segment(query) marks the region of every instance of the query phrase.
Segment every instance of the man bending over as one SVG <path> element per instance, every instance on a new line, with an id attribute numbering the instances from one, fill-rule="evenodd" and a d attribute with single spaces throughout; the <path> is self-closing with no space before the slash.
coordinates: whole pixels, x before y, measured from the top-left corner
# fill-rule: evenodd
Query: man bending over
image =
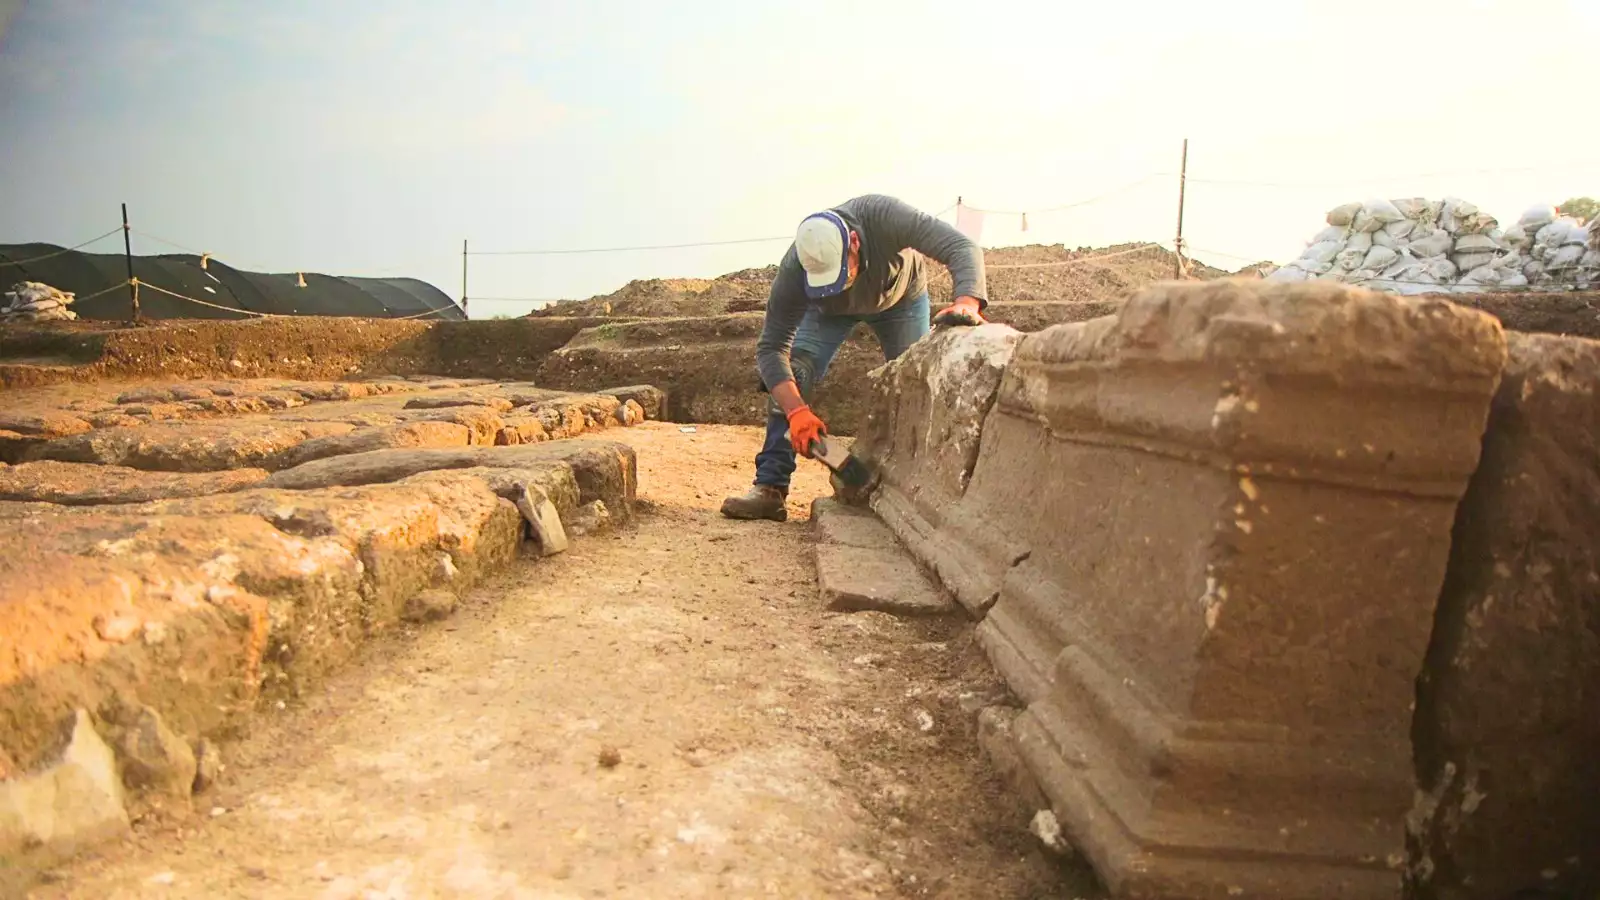
<path id="1" fill-rule="evenodd" d="M 757 369 L 770 395 L 765 443 L 757 457 L 754 485 L 745 495 L 726 498 L 720 511 L 729 518 L 787 520 L 786 498 L 798 452 L 804 453 L 827 428 L 807 404 L 842 343 L 859 322 L 874 330 L 887 360 L 893 360 L 930 331 L 930 321 L 924 255 L 947 265 L 952 277 L 954 302 L 933 317 L 933 324 L 980 325 L 987 302 L 982 249 L 955 228 L 890 196 L 865 195 L 803 219 L 794 241 L 782 259 L 768 299 L 763 330 L 757 346 Z"/>

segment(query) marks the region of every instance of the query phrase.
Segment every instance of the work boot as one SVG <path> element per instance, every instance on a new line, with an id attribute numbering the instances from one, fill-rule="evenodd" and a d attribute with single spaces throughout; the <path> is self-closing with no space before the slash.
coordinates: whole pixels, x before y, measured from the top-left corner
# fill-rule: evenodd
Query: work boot
<path id="1" fill-rule="evenodd" d="M 726 498 L 720 510 L 725 517 L 744 520 L 765 519 L 781 522 L 787 521 L 787 510 L 786 505 L 787 489 L 759 484 L 754 486 L 744 495 Z"/>

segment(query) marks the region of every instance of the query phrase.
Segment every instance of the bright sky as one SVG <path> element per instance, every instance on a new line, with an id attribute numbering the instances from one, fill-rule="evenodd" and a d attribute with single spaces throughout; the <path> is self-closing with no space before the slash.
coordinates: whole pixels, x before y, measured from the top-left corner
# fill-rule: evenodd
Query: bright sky
<path id="1" fill-rule="evenodd" d="M 1246 260 L 1294 258 L 1330 206 L 1371 196 L 1463 196 L 1507 221 L 1532 204 L 1600 192 L 1600 118 L 1594 115 L 1593 47 L 1600 43 L 1600 4 L 1591 0 L 1344 0 L 1217 0 L 1207 3 L 952 2 L 948 0 L 674 0 L 504 0 L 277 0 L 267 3 L 226 0 L 0 0 L 0 242 L 46 241 L 70 246 L 116 227 L 125 201 L 135 228 L 250 270 L 418 276 L 460 297 L 462 239 L 481 251 L 597 248 L 788 235 L 803 215 L 864 192 L 891 193 L 934 213 L 956 201 L 997 210 L 1040 210 L 1087 199 L 1164 172 L 1104 201 L 1054 213 L 989 217 L 982 243 L 1106 244 L 1173 238 L 1181 140 L 1191 139 L 1185 234 L 1200 260 L 1235 269 Z M 709 276 L 777 261 L 786 243 L 560 256 L 473 256 L 469 297 L 577 298 L 614 289 L 633 277 Z M 530 304 L 474 301 L 473 317 L 523 313 Z M 172 250 L 136 233 L 136 254 Z"/>

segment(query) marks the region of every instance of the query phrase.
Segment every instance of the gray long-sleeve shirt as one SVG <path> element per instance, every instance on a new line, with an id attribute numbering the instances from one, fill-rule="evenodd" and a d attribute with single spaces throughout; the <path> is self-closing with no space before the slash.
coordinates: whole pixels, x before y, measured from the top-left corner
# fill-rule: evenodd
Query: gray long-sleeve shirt
<path id="1" fill-rule="evenodd" d="M 833 208 L 861 238 L 861 267 L 854 285 L 839 295 L 812 301 L 805 292 L 805 273 L 792 243 L 780 264 L 767 301 L 763 331 L 757 344 L 757 367 L 764 385 L 770 388 L 793 378 L 789 355 L 798 329 L 810 304 L 817 303 L 824 314 L 860 316 L 881 312 L 927 289 L 922 254 L 947 265 L 953 279 L 953 297 L 971 296 L 987 307 L 985 267 L 981 248 L 952 226 L 894 198 L 882 195 L 863 195 Z"/>

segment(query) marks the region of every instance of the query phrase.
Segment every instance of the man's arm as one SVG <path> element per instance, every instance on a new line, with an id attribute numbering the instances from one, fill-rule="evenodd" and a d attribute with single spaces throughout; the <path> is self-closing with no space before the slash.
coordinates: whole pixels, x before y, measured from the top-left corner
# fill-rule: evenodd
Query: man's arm
<path id="1" fill-rule="evenodd" d="M 804 291 L 802 271 L 792 246 L 781 263 L 769 293 L 762 332 L 757 344 L 757 368 L 763 383 L 786 415 L 805 405 L 794 379 L 790 361 L 790 354 L 794 340 L 807 309 L 808 299 Z"/>
<path id="2" fill-rule="evenodd" d="M 976 243 L 952 226 L 893 197 L 881 196 L 874 198 L 874 205 L 888 227 L 886 233 L 895 236 L 895 243 L 914 249 L 943 264 L 949 269 L 953 281 L 952 298 L 970 297 L 978 302 L 980 310 L 987 307 L 986 273 L 982 250 Z"/>

